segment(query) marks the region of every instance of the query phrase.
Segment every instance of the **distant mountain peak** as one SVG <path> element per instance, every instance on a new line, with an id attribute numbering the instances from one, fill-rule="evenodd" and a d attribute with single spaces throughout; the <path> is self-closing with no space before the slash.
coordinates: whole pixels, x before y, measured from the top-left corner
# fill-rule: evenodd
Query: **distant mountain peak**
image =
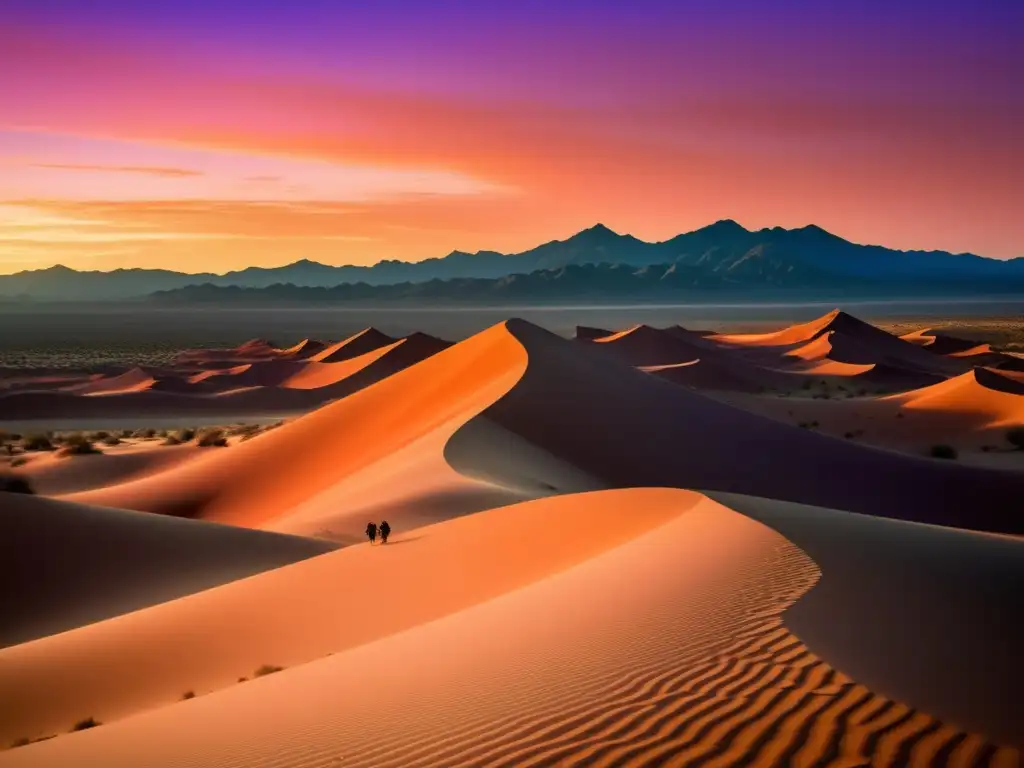
<path id="1" fill-rule="evenodd" d="M 729 231 L 740 232 L 750 232 L 747 229 L 734 220 L 730 219 L 721 219 L 704 228 L 705 231 L 712 231 L 725 232 Z"/>
<path id="2" fill-rule="evenodd" d="M 591 227 L 583 230 L 576 234 L 571 239 L 583 237 L 588 239 L 599 238 L 619 238 L 623 236 L 601 223 L 597 223 Z"/>

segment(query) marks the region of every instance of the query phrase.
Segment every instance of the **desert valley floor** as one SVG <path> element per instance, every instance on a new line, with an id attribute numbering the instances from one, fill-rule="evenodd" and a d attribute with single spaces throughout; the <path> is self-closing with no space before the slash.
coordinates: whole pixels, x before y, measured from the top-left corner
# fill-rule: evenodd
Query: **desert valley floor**
<path id="1" fill-rule="evenodd" d="M 0 571 L 5 583 L 0 634 L 0 768 L 189 768 L 401 766 L 1021 766 L 1024 759 L 1024 357 L 923 328 L 896 336 L 837 310 L 810 322 L 760 334 L 724 334 L 676 327 L 578 328 L 572 340 L 514 318 L 455 344 L 421 333 L 395 339 L 371 328 L 337 342 L 305 340 L 284 349 L 258 339 L 233 349 L 184 350 L 168 365 L 89 371 L 7 371 L 0 380 L 0 422 L 178 420 L 221 424 L 205 433 L 111 428 L 97 435 L 4 434 L 3 481 L 35 493 L 0 493 Z M 387 544 L 366 542 L 365 525 L 386 518 L 395 532 Z"/>

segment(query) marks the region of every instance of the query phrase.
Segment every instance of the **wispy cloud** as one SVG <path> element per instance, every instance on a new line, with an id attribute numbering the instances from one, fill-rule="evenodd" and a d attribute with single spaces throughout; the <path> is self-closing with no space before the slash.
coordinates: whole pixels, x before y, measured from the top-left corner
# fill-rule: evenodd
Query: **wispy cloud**
<path id="1" fill-rule="evenodd" d="M 200 170 L 166 167 L 129 166 L 117 166 L 57 163 L 34 163 L 29 167 L 57 170 L 93 172 L 139 174 L 167 178 L 176 178 L 197 177 L 205 175 Z"/>

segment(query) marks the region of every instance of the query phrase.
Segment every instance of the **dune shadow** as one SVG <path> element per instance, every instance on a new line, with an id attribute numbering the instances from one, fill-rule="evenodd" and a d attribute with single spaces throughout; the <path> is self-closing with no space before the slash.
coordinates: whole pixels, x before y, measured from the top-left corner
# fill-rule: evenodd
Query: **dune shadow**
<path id="1" fill-rule="evenodd" d="M 1020 705 L 1020 683 L 1024 678 L 1024 618 L 1020 610 L 1020 597 L 1024 592 L 1024 540 L 872 517 L 784 502 L 722 493 L 709 493 L 713 499 L 778 531 L 808 554 L 822 570 L 821 581 L 785 612 L 784 623 L 816 654 L 838 670 L 876 692 L 1008 745 L 1024 748 L 1024 710 Z"/>

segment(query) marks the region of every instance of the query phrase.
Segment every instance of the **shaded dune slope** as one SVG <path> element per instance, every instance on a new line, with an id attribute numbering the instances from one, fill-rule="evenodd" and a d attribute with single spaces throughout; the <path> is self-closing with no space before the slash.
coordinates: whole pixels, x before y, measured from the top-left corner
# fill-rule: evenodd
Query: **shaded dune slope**
<path id="1" fill-rule="evenodd" d="M 638 530 L 573 565 L 461 611 L 282 673 L 106 726 L 2 754 L 0 766 L 234 766 L 257 762 L 285 768 L 338 764 L 362 766 L 733 765 L 1016 765 L 1021 753 L 865 688 L 819 657 L 789 629 L 789 614 L 832 577 L 833 554 L 847 544 L 770 509 L 756 512 L 766 525 L 695 494 L 667 489 L 633 489 L 546 500 L 523 506 L 559 515 L 563 507 L 611 504 L 638 512 L 679 499 L 675 513 L 646 534 Z M 816 542 L 825 573 L 798 547 L 768 526 L 784 527 L 795 538 Z M 438 526 L 436 535 L 461 524 L 484 525 L 510 508 Z M 802 632 L 833 618 L 818 607 L 801 618 Z M 869 567 L 870 539 L 854 538 L 862 570 Z M 396 568 L 421 542 L 385 552 Z M 367 739 L 383 723 L 400 723 L 385 740 Z M 885 630 L 894 631 L 909 619 L 885 613 Z M 46 667 L 24 662 L 6 668 L 46 673 Z M 549 526 L 542 518 L 525 524 L 539 532 Z M 856 590 L 849 570 L 837 579 Z M 354 549 L 319 558 L 341 560 Z M 814 510 L 827 520 L 837 512 Z"/>
<path id="2" fill-rule="evenodd" d="M 609 486 L 670 486 L 734 492 L 838 508 L 869 514 L 1001 532 L 1024 533 L 1024 515 L 1017 514 L 1015 501 L 1024 491 L 1024 478 L 1018 474 L 894 454 L 813 433 L 734 408 L 623 365 L 615 365 L 593 349 L 560 338 L 524 321 L 512 320 L 506 326 L 527 351 L 529 364 L 521 381 L 483 416 Z M 482 455 L 463 472 L 479 471 L 485 463 L 490 474 L 501 478 L 500 457 Z"/>
<path id="3" fill-rule="evenodd" d="M 1024 584 L 1024 541 L 940 527 L 915 524 L 732 494 L 711 494 L 717 501 L 775 529 L 813 558 L 823 573 L 818 585 L 786 612 L 785 623 L 815 652 L 871 690 L 918 707 L 970 730 L 986 733 L 997 742 L 1024 748 L 1024 711 L 1019 707 L 1020 685 L 1024 669 L 1019 650 L 1024 639 L 1024 618 L 1016 607 Z"/>
<path id="4" fill-rule="evenodd" d="M 4 494 L 0 500 L 0 576 L 6 585 L 17 585 L 17 589 L 5 589 L 2 601 L 3 622 L 0 626 L 0 645 L 10 645 L 57 633 L 205 589 L 329 551 L 334 547 L 327 542 L 113 509 L 86 506 L 20 494 Z"/>

